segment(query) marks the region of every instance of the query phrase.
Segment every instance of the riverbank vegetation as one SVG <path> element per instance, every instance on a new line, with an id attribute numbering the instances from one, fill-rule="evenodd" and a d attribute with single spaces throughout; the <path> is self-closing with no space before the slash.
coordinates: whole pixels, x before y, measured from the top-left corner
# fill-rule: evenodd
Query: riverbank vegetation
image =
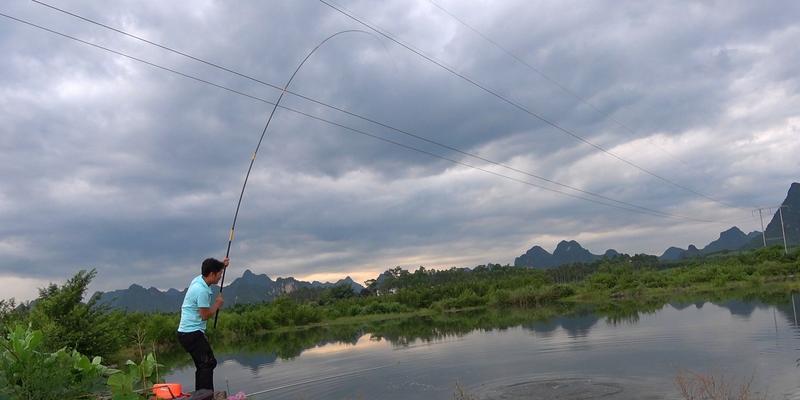
<path id="1" fill-rule="evenodd" d="M 800 257 L 796 251 L 785 256 L 779 247 L 664 264 L 653 256 L 623 255 L 589 264 L 570 265 L 548 270 L 542 270 L 489 264 L 467 269 L 432 270 L 421 267 L 413 272 L 395 267 L 369 283 L 366 290 L 356 293 L 346 286 L 317 290 L 301 290 L 264 304 L 240 305 L 226 309 L 220 314 L 219 327 L 208 332 L 219 347 L 256 343 L 281 357 L 290 358 L 326 338 L 335 337 L 344 341 L 355 340 L 366 331 L 402 345 L 406 340 L 435 339 L 436 335 L 465 333 L 475 329 L 497 329 L 573 313 L 591 313 L 604 316 L 611 322 L 636 318 L 642 311 L 657 310 L 668 302 L 724 299 L 733 297 L 765 301 L 785 299 L 789 293 L 800 289 Z M 59 378 L 43 382 L 77 391 L 111 390 L 98 388 L 98 382 L 116 374 L 117 390 L 131 391 L 136 382 L 147 383 L 150 375 L 138 378 L 143 371 L 152 373 L 154 360 L 149 361 L 141 345 L 166 354 L 166 364 L 176 346 L 174 336 L 179 317 L 178 313 L 133 313 L 111 310 L 97 303 L 95 297 L 82 302 L 95 271 L 81 271 L 61 286 L 51 285 L 40 290 L 40 296 L 34 302 L 18 305 L 11 300 L 0 301 L 0 328 L 4 333 L 0 355 L 6 362 L 0 374 L 0 397 L 20 398 L 35 371 Z M 27 353 L 32 354 L 25 365 L 38 365 L 27 371 L 18 361 Z M 127 358 L 137 359 L 146 366 L 122 363 Z M 50 370 L 66 371 L 60 376 Z"/>

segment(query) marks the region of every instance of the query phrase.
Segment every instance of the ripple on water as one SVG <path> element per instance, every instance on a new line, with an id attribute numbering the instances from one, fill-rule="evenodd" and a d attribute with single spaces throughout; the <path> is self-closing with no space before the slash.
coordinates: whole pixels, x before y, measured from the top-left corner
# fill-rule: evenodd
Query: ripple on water
<path id="1" fill-rule="evenodd" d="M 627 383 L 610 379 L 571 378 L 569 379 L 556 379 L 534 380 L 498 384 L 493 386 L 485 387 L 477 393 L 477 397 L 482 400 L 589 400 L 593 399 L 616 400 L 661 400 L 666 398 L 662 394 L 652 393 L 648 394 L 646 389 L 633 383 Z"/>

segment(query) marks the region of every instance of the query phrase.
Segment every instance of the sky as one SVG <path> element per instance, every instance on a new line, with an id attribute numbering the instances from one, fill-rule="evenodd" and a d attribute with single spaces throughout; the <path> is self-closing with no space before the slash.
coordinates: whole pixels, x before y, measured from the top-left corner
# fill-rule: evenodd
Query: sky
<path id="1" fill-rule="evenodd" d="M 245 190 L 231 252 L 233 279 L 247 269 L 270 276 L 332 281 L 348 276 L 362 282 L 393 266 L 443 268 L 510 262 L 535 244 L 552 251 L 560 240 L 576 240 L 595 254 L 613 248 L 621 252 L 660 254 L 669 246 L 705 245 L 734 224 L 746 232 L 761 228 L 751 209 L 780 203 L 800 169 L 800 3 L 793 1 L 693 1 L 689 2 L 388 0 L 380 2 L 335 0 L 332 4 L 441 64 L 431 62 L 317 0 L 222 1 L 46 1 L 58 7 L 240 73 L 236 75 L 125 36 L 30 1 L 14 0 L 0 4 L 2 13 L 240 92 L 236 93 L 0 17 L 0 276 L 4 289 L 0 298 L 32 299 L 49 282 L 61 283 L 81 269 L 97 269 L 91 291 L 126 288 L 130 285 L 185 288 L 206 257 L 223 257 L 245 173 L 272 106 L 282 92 L 255 80 L 282 87 L 303 58 L 326 37 L 345 30 L 320 46 L 294 77 L 288 90 L 319 102 L 285 93 L 281 105 L 363 132 L 357 132 L 279 108 L 269 126 Z M 602 205 L 610 199 L 669 214 L 665 217 Z M 536 179 L 533 175 L 606 197 L 600 198 Z"/>

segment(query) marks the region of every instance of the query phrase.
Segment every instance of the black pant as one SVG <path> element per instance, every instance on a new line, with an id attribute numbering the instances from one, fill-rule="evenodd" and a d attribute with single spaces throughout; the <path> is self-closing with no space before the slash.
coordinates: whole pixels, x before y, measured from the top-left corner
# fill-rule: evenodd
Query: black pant
<path id="1" fill-rule="evenodd" d="M 207 338 L 203 331 L 197 331 L 189 333 L 177 332 L 178 340 L 184 349 L 190 353 L 196 367 L 195 380 L 195 390 L 205 389 L 214 390 L 213 379 L 213 371 L 217 364 L 216 360 Z"/>

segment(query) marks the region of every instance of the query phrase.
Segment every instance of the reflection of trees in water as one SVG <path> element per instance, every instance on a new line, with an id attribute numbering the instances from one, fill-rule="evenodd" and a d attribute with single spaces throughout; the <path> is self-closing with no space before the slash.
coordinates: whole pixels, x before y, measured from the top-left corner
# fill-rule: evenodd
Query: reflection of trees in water
<path id="1" fill-rule="evenodd" d="M 677 310 L 683 310 L 692 306 L 693 306 L 697 309 L 701 309 L 705 303 L 705 301 L 695 302 L 683 300 L 679 300 L 675 301 L 670 301 L 668 304 L 672 307 Z"/>
<path id="2" fill-rule="evenodd" d="M 744 317 L 744 319 L 748 319 L 752 314 L 759 306 L 759 304 L 746 302 L 739 300 L 729 300 L 724 302 L 718 303 L 713 303 L 716 305 L 728 309 L 732 315 L 740 317 Z M 765 305 L 760 305 L 762 307 Z"/>
<path id="3" fill-rule="evenodd" d="M 647 302 L 629 301 L 613 303 L 599 308 L 596 312 L 605 317 L 607 322 L 612 326 L 625 325 L 634 325 L 639 322 L 641 315 L 646 314 L 654 314 L 662 309 L 666 303 L 662 301 L 652 300 Z"/>
<path id="4" fill-rule="evenodd" d="M 667 305 L 679 310 L 693 306 L 700 308 L 707 302 L 689 298 L 679 298 L 673 301 L 655 300 L 645 302 L 628 300 L 593 306 L 568 304 L 530 309 L 491 309 L 462 312 L 447 312 L 428 316 L 360 323 L 352 325 L 333 325 L 282 332 L 274 332 L 233 342 L 214 344 L 218 353 L 254 370 L 264 365 L 273 363 L 277 358 L 290 359 L 297 357 L 305 350 L 329 344 L 344 344 L 355 345 L 364 334 L 371 334 L 374 339 L 385 340 L 395 347 L 406 347 L 420 341 L 427 343 L 462 337 L 473 332 L 501 331 L 518 327 L 532 331 L 543 336 L 551 336 L 560 328 L 573 337 L 586 337 L 602 317 L 611 325 L 635 325 L 642 315 L 653 314 L 661 310 Z M 794 324 L 793 310 L 787 294 L 755 294 L 744 292 L 740 297 L 707 296 L 711 303 L 729 310 L 734 315 L 748 318 L 755 309 L 774 304 L 781 317 Z"/>
<path id="5" fill-rule="evenodd" d="M 559 327 L 565 330 L 570 337 L 583 337 L 587 336 L 592 327 L 600 320 L 595 314 L 587 314 L 577 316 L 563 316 L 555 317 L 543 322 L 535 322 L 523 325 L 524 328 L 531 330 L 543 336 L 548 337 L 552 336 Z"/>
<path id="6" fill-rule="evenodd" d="M 669 305 L 678 310 L 682 310 L 692 305 L 699 309 L 708 303 L 727 309 L 733 315 L 745 319 L 749 319 L 755 310 L 774 307 L 780 315 L 790 323 L 794 325 L 794 312 L 791 301 L 791 295 L 782 290 L 763 290 L 757 287 L 752 288 L 712 292 L 703 295 L 704 300 L 699 301 L 695 300 L 696 296 L 680 298 L 670 301 Z M 800 307 L 800 297 L 795 296 L 796 306 Z"/>

